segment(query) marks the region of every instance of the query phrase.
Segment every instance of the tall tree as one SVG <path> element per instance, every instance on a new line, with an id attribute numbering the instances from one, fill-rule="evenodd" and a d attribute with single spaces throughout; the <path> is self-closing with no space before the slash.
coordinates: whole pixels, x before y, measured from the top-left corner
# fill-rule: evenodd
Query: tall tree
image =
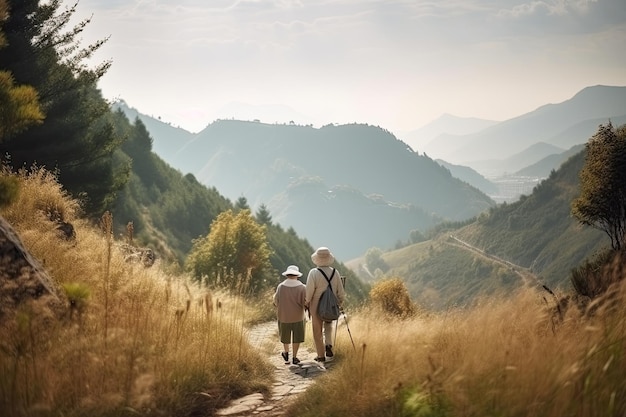
<path id="1" fill-rule="evenodd" d="M 246 197 L 242 196 L 240 196 L 235 203 L 234 207 L 236 212 L 237 211 L 244 210 L 249 210 L 250 208 Z"/>
<path id="2" fill-rule="evenodd" d="M 36 90 L 30 86 L 24 85 L 15 85 L 12 74 L 8 71 L 0 71 L 0 117 L 0 143 L 11 134 L 20 132 L 31 126 L 42 122 L 43 118 Z M 8 5 L 6 0 L 0 0 L 0 48 L 6 47 L 6 38 L 2 27 L 8 18 Z"/>
<path id="3" fill-rule="evenodd" d="M 263 225 L 268 225 L 268 226 L 272 225 L 272 216 L 271 216 L 267 207 L 265 204 L 261 204 L 259 208 L 256 213 L 256 218 L 259 223 Z"/>
<path id="4" fill-rule="evenodd" d="M 76 10 L 77 3 L 61 12 L 61 0 L 53 0 L 40 4 L 39 0 L 9 0 L 9 14 L 2 27 L 6 40 L 6 47 L 0 49 L 0 71 L 10 71 L 17 85 L 29 85 L 36 89 L 45 119 L 41 125 L 7 135 L 0 145 L 1 155 L 9 155 L 11 165 L 16 169 L 36 164 L 58 172 L 59 180 L 70 193 L 77 197 L 82 196 L 88 213 L 97 216 L 112 202 L 116 191 L 124 185 L 124 177 L 116 170 L 114 153 L 123 140 L 116 136 L 111 121 L 110 107 L 97 88 L 97 82 L 110 66 L 109 60 L 91 69 L 85 63 L 103 45 L 106 39 L 82 48 L 78 37 L 91 20 L 87 19 L 72 27 L 68 27 L 71 18 Z"/>
<path id="5" fill-rule="evenodd" d="M 626 124 L 616 129 L 610 123 L 599 126 L 598 130 L 586 145 L 586 156 L 585 163 L 580 173 L 580 196 L 572 202 L 572 214 L 580 223 L 594 227 L 605 232 L 611 240 L 611 245 L 614 250 L 623 249 L 626 230 Z"/>

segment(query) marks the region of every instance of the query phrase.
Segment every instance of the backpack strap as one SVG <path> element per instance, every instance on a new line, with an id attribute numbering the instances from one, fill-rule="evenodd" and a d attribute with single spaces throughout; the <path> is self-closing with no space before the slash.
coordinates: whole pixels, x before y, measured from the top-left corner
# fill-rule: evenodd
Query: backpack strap
<path id="1" fill-rule="evenodd" d="M 320 271 L 325 278 L 328 283 L 328 284 L 332 292 L 332 287 L 331 283 L 335 273 L 335 268 L 330 268 L 332 269 L 332 273 L 330 277 L 330 279 L 322 269 L 318 267 L 317 269 Z"/>

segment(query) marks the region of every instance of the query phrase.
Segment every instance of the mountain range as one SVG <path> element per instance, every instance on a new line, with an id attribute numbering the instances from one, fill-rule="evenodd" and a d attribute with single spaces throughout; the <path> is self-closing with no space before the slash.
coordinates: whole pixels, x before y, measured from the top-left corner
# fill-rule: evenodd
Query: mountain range
<path id="1" fill-rule="evenodd" d="M 439 134 L 422 147 L 429 156 L 455 164 L 469 166 L 486 176 L 495 176 L 514 172 L 524 167 L 560 150 L 565 151 L 574 146 L 585 143 L 595 132 L 600 124 L 605 124 L 610 121 L 615 125 L 626 124 L 626 87 L 606 86 L 598 85 L 582 89 L 570 99 L 558 104 L 546 104 L 533 111 L 508 120 L 493 124 L 479 131 L 456 134 L 449 132 Z M 508 158 L 520 155 L 540 142 L 551 146 L 536 155 L 536 160 L 512 160 Z"/>
<path id="2" fill-rule="evenodd" d="M 611 121 L 616 125 L 626 120 L 626 87 L 595 86 L 586 88 L 564 103 L 543 106 L 532 112 L 504 122 L 469 120 L 447 115 L 431 126 L 420 129 L 421 134 L 446 131 L 445 124 L 455 125 L 455 135 L 440 133 L 426 145 L 421 155 L 409 145 L 382 128 L 363 124 L 339 125 L 330 124 L 319 128 L 289 124 L 270 124 L 232 120 L 216 120 L 199 133 L 193 134 L 144 115 L 121 101 L 115 105 L 131 119 L 138 118 L 145 124 L 153 139 L 153 150 L 174 168 L 194 175 L 199 182 L 216 189 L 230 200 L 245 197 L 252 207 L 266 206 L 276 222 L 286 227 L 292 227 L 313 244 L 333 246 L 342 259 L 359 256 L 372 246 L 387 249 L 407 241 L 412 230 L 425 231 L 443 221 L 464 221 L 496 205 L 488 195 L 493 191 L 484 175 L 486 171 L 496 172 L 499 165 L 520 173 L 535 167 L 534 175 L 546 176 L 566 159 L 566 155 L 589 139 L 599 124 Z M 467 165 L 455 162 L 454 154 L 470 161 Z M 448 156 L 432 160 L 438 150 Z"/>

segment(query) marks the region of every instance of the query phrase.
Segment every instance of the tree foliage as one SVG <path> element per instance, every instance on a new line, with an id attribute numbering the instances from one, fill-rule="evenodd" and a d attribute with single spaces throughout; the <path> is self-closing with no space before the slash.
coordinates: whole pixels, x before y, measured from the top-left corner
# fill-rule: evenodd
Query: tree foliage
<path id="1" fill-rule="evenodd" d="M 35 124 L 41 123 L 44 116 L 40 108 L 38 95 L 35 89 L 30 86 L 24 85 L 15 85 L 13 77 L 10 71 L 0 71 L 0 143 L 12 134 L 18 133 Z M 0 48 L 6 47 L 6 38 L 2 27 L 4 23 L 8 18 L 8 5 L 6 0 L 0 0 Z"/>
<path id="2" fill-rule="evenodd" d="M 36 164 L 58 172 L 59 180 L 70 193 L 83 199 L 87 213 L 97 216 L 112 203 L 116 192 L 124 185 L 126 167 L 117 167 L 114 153 L 121 143 L 121 138 L 115 136 L 110 118 L 111 114 L 109 105 L 102 97 L 96 84 L 110 66 L 110 62 L 106 61 L 91 69 L 86 64 L 93 55 L 107 40 L 102 40 L 86 47 L 81 47 L 79 37 L 91 20 L 86 19 L 71 27 L 70 22 L 78 4 L 61 11 L 61 0 L 42 2 L 35 0 L 8 0 L 8 17 L 1 23 L 6 43 L 0 51 L 0 71 L 9 73 L 20 90 L 21 103 L 29 103 L 30 119 L 35 121 L 39 119 L 37 112 L 33 110 L 34 98 L 32 92 L 21 87 L 29 86 L 35 89 L 38 95 L 41 113 L 45 114 L 44 122 L 26 129 L 13 122 L 2 130 L 6 132 L 0 147 L 1 154 L 9 156 L 11 165 L 16 169 Z"/>
<path id="3" fill-rule="evenodd" d="M 268 280 L 271 269 L 269 258 L 271 251 L 266 239 L 266 228 L 256 222 L 248 209 L 242 209 L 235 214 L 232 210 L 224 211 L 212 222 L 210 232 L 206 237 L 195 240 L 190 254 L 187 260 L 186 269 L 192 273 L 195 278 L 204 280 L 206 284 L 213 285 L 246 294 L 251 293 L 257 293 L 270 285 Z"/>
<path id="4" fill-rule="evenodd" d="M 246 197 L 244 196 L 240 196 L 235 203 L 234 207 L 235 211 L 246 210 L 250 210 L 250 206 L 249 205 Z"/>
<path id="5" fill-rule="evenodd" d="M 261 204 L 256 213 L 256 218 L 259 223 L 262 224 L 270 226 L 272 225 L 272 217 L 266 205 L 265 204 Z"/>
<path id="6" fill-rule="evenodd" d="M 128 222 L 133 221 L 135 236 L 144 245 L 150 245 L 166 262 L 182 265 L 192 246 L 192 240 L 207 233 L 211 223 L 221 212 L 232 208 L 232 204 L 215 189 L 210 189 L 198 182 L 192 174 L 185 175 L 169 166 L 157 155 L 152 152 L 152 139 L 144 124 L 136 118 L 133 126 L 121 111 L 113 115 L 117 135 L 126 139 L 116 157 L 120 159 L 120 164 L 130 164 L 130 168 L 128 183 L 117 195 L 113 208 L 116 232 L 123 233 Z"/>
<path id="7" fill-rule="evenodd" d="M 370 273 L 374 273 L 376 270 L 380 270 L 383 274 L 389 270 L 389 267 L 386 263 L 382 257 L 382 249 L 375 247 L 368 249 L 365 255 L 365 262 Z"/>
<path id="8" fill-rule="evenodd" d="M 3 106 L 0 106 L 0 143 L 11 136 L 24 130 L 33 125 L 42 123 L 44 116 L 39 106 L 39 102 L 37 93 L 35 89 L 27 85 L 16 86 L 10 72 L 6 71 L 0 71 L 0 102 Z"/>
<path id="9" fill-rule="evenodd" d="M 626 229 L 626 124 L 616 129 L 609 123 L 599 126 L 598 130 L 586 145 L 586 156 L 585 163 L 580 173 L 580 196 L 573 201 L 572 208 L 572 214 L 580 223 L 591 226 L 605 232 L 611 240 L 611 245 L 614 250 L 623 249 Z"/>

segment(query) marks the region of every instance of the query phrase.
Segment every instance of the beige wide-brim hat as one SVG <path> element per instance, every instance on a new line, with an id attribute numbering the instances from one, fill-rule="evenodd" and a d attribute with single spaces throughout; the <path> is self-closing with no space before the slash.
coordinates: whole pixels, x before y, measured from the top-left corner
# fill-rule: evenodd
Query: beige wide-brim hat
<path id="1" fill-rule="evenodd" d="M 288 269 L 282 273 L 283 276 L 294 275 L 299 277 L 303 275 L 302 274 L 299 270 L 299 267 L 295 265 L 290 265 L 286 268 Z"/>
<path id="2" fill-rule="evenodd" d="M 319 267 L 324 266 L 330 266 L 334 261 L 334 256 L 327 247 L 320 247 L 310 256 L 314 264 Z"/>

